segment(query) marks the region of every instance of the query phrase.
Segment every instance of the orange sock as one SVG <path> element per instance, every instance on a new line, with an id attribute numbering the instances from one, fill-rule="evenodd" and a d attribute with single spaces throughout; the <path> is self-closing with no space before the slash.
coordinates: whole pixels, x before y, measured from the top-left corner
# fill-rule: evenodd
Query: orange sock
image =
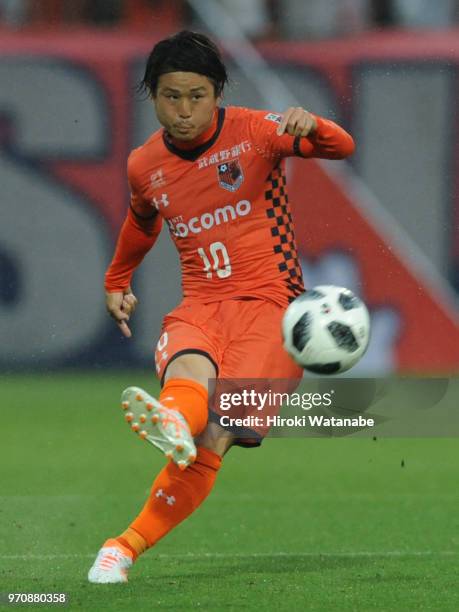
<path id="1" fill-rule="evenodd" d="M 207 425 L 208 415 L 208 393 L 206 388 L 197 382 L 188 379 L 170 378 L 165 384 L 159 396 L 159 400 L 162 405 L 168 408 L 173 408 L 182 414 L 188 423 L 192 436 L 196 436 L 202 432 Z"/>
<path id="2" fill-rule="evenodd" d="M 153 545 L 192 513 L 204 500 L 213 488 L 217 473 L 221 465 L 221 458 L 213 452 L 203 447 L 199 447 L 196 461 L 182 472 L 173 462 L 169 462 L 158 475 L 153 484 L 149 498 L 141 512 L 129 527 L 117 540 L 132 551 L 135 557 Z"/>
<path id="3" fill-rule="evenodd" d="M 128 529 L 115 539 L 124 546 L 131 552 L 133 556 L 133 560 L 135 561 L 138 555 L 142 554 L 148 547 L 147 543 L 143 537 L 133 529 L 130 526 Z"/>

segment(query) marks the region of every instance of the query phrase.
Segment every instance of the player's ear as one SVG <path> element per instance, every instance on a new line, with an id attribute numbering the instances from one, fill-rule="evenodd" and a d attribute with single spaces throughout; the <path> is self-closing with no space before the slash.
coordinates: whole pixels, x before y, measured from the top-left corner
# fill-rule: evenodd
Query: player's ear
<path id="1" fill-rule="evenodd" d="M 223 93 L 222 88 L 218 84 L 214 82 L 213 85 L 214 94 L 215 102 L 216 106 L 218 106 L 222 103 L 223 99 Z"/>
<path id="2" fill-rule="evenodd" d="M 223 96 L 223 91 L 220 89 L 215 92 L 216 105 L 218 106 L 222 103 L 224 95 Z"/>

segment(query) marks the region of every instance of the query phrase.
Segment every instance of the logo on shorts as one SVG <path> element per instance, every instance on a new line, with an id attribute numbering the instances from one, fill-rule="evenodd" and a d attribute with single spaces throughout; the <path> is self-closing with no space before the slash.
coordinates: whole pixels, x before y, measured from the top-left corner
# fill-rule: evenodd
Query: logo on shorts
<path id="1" fill-rule="evenodd" d="M 220 186 L 229 191 L 234 192 L 240 187 L 244 179 L 244 176 L 238 158 L 218 165 L 217 168 L 217 172 Z"/>
<path id="2" fill-rule="evenodd" d="M 282 120 L 282 116 L 278 114 L 272 113 L 270 113 L 263 117 L 267 120 L 280 124 Z"/>

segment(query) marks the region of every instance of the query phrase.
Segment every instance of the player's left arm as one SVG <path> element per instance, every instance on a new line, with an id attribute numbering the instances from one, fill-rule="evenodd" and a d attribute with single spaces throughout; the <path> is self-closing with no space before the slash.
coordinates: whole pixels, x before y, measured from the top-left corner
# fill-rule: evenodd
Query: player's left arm
<path id="1" fill-rule="evenodd" d="M 278 139 L 276 147 L 282 156 L 296 155 L 307 158 L 314 157 L 328 159 L 343 159 L 353 154 L 355 146 L 352 136 L 334 122 L 314 114 L 300 107 L 291 107 L 283 114 L 276 132 Z"/>

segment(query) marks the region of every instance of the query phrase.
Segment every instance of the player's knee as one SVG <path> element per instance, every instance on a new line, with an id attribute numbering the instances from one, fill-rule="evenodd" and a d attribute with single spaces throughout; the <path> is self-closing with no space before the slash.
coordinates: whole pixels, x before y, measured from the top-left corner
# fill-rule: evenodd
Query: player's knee
<path id="1" fill-rule="evenodd" d="M 164 378 L 165 382 L 172 378 L 181 378 L 194 380 L 202 385 L 207 389 L 209 385 L 209 379 L 215 379 L 217 375 L 215 367 L 208 357 L 203 355 L 193 354 L 185 354 L 173 360 L 168 366 Z"/>
<path id="2" fill-rule="evenodd" d="M 217 424 L 210 422 L 204 430 L 195 440 L 196 446 L 205 448 L 212 451 L 221 457 L 223 457 L 233 444 L 234 440 L 234 435 L 230 432 L 227 431 Z"/>

